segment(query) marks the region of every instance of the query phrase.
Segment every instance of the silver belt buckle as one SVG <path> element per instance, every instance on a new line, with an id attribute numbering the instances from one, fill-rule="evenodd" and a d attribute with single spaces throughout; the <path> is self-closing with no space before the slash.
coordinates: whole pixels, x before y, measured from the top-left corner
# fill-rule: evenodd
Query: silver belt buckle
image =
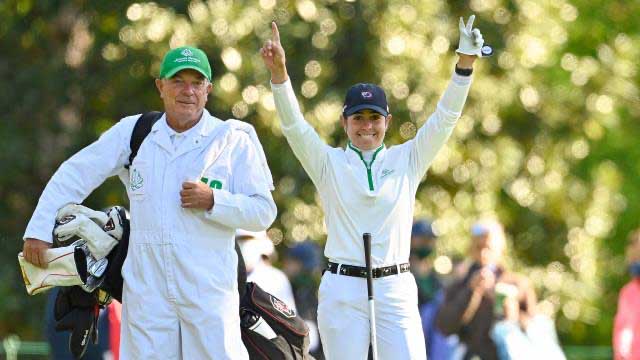
<path id="1" fill-rule="evenodd" d="M 342 267 L 343 264 L 338 264 L 338 266 L 336 272 L 337 274 L 346 275 L 346 273 L 347 269 Z"/>
<path id="2" fill-rule="evenodd" d="M 389 275 L 389 274 L 391 270 L 389 267 L 384 267 L 382 272 L 382 276 L 386 276 Z"/>

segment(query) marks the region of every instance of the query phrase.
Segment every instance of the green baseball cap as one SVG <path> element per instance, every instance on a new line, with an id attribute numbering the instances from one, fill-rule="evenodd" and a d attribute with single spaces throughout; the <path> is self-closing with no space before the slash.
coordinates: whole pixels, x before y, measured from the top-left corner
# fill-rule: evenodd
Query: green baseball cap
<path id="1" fill-rule="evenodd" d="M 204 75 L 207 79 L 211 81 L 211 68 L 206 54 L 201 50 L 197 48 L 189 46 L 184 46 L 173 49 L 167 52 L 165 55 L 160 68 L 160 78 L 170 78 L 180 71 L 186 69 L 192 69 L 197 71 Z"/>

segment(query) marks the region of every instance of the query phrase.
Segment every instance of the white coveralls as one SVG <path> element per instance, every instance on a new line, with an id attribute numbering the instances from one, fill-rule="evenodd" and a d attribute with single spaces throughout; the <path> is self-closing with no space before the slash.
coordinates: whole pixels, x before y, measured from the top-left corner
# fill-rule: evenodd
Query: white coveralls
<path id="1" fill-rule="evenodd" d="M 118 175 L 126 187 L 130 201 L 131 229 L 128 255 L 122 270 L 124 280 L 120 359 L 247 359 L 248 355 L 241 341 L 238 309 L 239 303 L 237 288 L 237 257 L 233 246 L 236 227 L 256 231 L 266 229 L 275 220 L 276 208 L 270 192 L 272 184 L 261 146 L 255 144 L 255 133 L 247 135 L 246 126 L 232 126 L 233 121 L 222 122 L 204 110 L 202 118 L 194 127 L 177 136 L 182 137 L 181 142 L 172 142 L 170 135 L 175 133 L 168 126 L 164 115 L 157 121 L 141 146 L 128 174 L 124 167 L 129 158 L 131 133 L 138 116 L 126 117 L 107 131 L 96 141 L 63 163 L 45 188 L 24 237 L 50 241 L 56 210 L 69 202 L 80 203 L 109 176 Z M 209 211 L 182 208 L 179 194 L 183 181 L 204 181 L 214 189 L 214 207 Z"/>
<path id="2" fill-rule="evenodd" d="M 317 188 L 323 206 L 328 234 L 324 255 L 332 262 L 365 267 L 362 234 L 372 233 L 372 268 L 408 263 L 410 250 L 410 239 L 416 191 L 420 182 L 439 150 L 449 137 L 460 115 L 469 90 L 471 78 L 454 74 L 435 111 L 419 130 L 415 138 L 400 145 L 387 148 L 383 145 L 375 151 L 368 167 L 365 163 L 360 151 L 350 144 L 344 149 L 330 147 L 321 140 L 316 132 L 304 119 L 289 81 L 283 84 L 271 84 L 283 132 L 297 157 Z M 369 342 L 369 317 L 368 313 L 366 279 L 335 274 L 326 271 L 323 276 L 319 290 L 318 324 L 326 357 L 330 360 L 347 359 L 366 359 Z M 409 271 L 400 274 L 374 279 L 378 352 L 380 359 L 426 359 L 426 353 L 422 328 L 417 305 L 417 289 L 414 277 Z"/>

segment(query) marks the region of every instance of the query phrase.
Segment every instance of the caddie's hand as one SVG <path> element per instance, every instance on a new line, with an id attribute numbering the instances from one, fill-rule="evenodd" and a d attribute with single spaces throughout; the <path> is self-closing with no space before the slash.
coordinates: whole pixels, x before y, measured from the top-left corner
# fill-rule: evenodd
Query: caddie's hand
<path id="1" fill-rule="evenodd" d="M 260 50 L 261 55 L 266 67 L 270 70 L 272 76 L 270 81 L 274 84 L 280 84 L 285 82 L 288 78 L 288 73 L 287 75 L 285 52 L 280 41 L 280 37 L 277 25 L 274 20 L 271 24 L 272 35 L 271 39 L 267 40 L 264 45 Z"/>
<path id="2" fill-rule="evenodd" d="M 23 255 L 26 261 L 38 267 L 43 268 L 47 268 L 47 263 L 45 259 L 45 251 L 51 247 L 51 243 L 40 240 L 33 238 L 28 238 L 24 240 L 23 251 Z"/>
<path id="3" fill-rule="evenodd" d="M 460 18 L 459 23 L 460 37 L 458 50 L 457 48 L 456 53 L 461 54 L 479 57 L 483 55 L 481 50 L 484 44 L 484 40 L 481 33 L 479 29 L 472 27 L 475 19 L 475 15 L 471 15 L 466 25 L 465 24 L 462 17 Z"/>
<path id="4" fill-rule="evenodd" d="M 210 210 L 214 204 L 214 198 L 213 189 L 208 186 L 208 185 L 201 182 L 195 182 L 187 181 L 182 183 L 182 190 L 180 191 L 181 205 L 184 208 Z"/>

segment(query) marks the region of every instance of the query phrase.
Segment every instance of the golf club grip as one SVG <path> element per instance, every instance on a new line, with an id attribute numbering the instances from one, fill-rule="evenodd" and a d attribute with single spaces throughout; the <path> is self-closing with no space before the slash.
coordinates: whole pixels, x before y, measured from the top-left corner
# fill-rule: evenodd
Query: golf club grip
<path id="1" fill-rule="evenodd" d="M 367 274 L 367 284 L 368 298 L 369 300 L 373 299 L 373 279 L 372 275 L 371 254 L 371 233 L 363 233 L 363 237 L 365 256 L 365 262 Z"/>

